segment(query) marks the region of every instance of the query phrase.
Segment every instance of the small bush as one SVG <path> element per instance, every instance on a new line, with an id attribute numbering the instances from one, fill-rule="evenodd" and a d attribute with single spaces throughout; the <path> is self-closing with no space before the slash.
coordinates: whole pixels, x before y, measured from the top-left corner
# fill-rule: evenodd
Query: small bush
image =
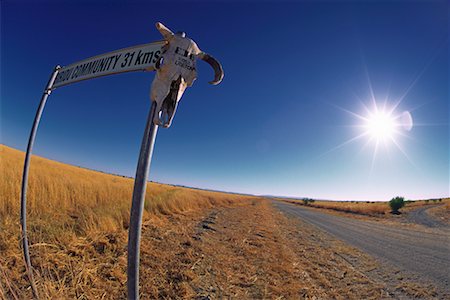
<path id="1" fill-rule="evenodd" d="M 316 200 L 308 198 L 303 198 L 302 200 L 304 204 L 304 205 L 308 205 L 314 202 Z"/>
<path id="2" fill-rule="evenodd" d="M 389 205 L 391 209 L 393 214 L 400 214 L 399 209 L 403 207 L 404 207 L 405 204 L 404 197 L 400 197 L 396 196 L 398 197 L 393 198 L 389 201 Z"/>

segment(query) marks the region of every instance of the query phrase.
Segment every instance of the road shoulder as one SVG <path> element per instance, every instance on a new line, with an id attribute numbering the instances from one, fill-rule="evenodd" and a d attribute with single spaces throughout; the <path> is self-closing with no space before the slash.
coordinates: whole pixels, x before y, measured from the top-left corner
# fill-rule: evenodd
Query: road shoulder
<path id="1" fill-rule="evenodd" d="M 317 217 L 321 218 L 327 215 L 323 210 L 307 208 L 284 202 L 273 201 L 275 208 L 282 204 L 280 208 L 285 207 L 286 208 L 291 207 L 295 209 L 291 212 L 291 209 L 282 209 L 286 216 L 300 223 L 305 223 L 302 225 L 310 231 L 317 230 L 322 231 L 322 236 L 324 247 L 329 244 L 334 249 L 345 249 L 345 252 L 340 253 L 343 258 L 357 270 L 361 272 L 371 280 L 381 285 L 390 296 L 394 298 L 409 298 L 442 299 L 450 297 L 450 292 L 436 286 L 433 282 L 426 280 L 414 273 L 395 267 L 390 261 L 382 259 L 377 256 L 373 256 L 342 241 L 333 235 L 328 233 L 326 225 L 323 230 L 318 228 L 314 217 L 314 222 L 309 223 L 309 217 L 302 221 L 302 216 L 293 212 L 299 209 L 309 211 L 308 216 L 315 212 L 320 213 Z M 337 218 L 343 222 L 349 222 L 355 226 L 363 221 L 365 226 L 370 226 L 371 221 L 361 220 L 355 220 L 352 218 L 345 219 L 342 215 L 330 214 L 330 217 Z M 371 223 L 376 226 L 375 222 Z"/>

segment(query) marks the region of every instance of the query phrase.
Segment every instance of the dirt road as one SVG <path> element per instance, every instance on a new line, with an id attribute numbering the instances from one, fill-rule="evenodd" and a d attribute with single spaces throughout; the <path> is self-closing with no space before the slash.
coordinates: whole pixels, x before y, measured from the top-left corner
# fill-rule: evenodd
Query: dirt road
<path id="1" fill-rule="evenodd" d="M 412 211 L 408 212 L 407 218 L 410 222 L 426 226 L 427 227 L 447 227 L 447 225 L 435 219 L 428 214 L 427 210 L 441 205 L 431 205 L 433 206 L 428 206 L 420 207 Z"/>
<path id="2" fill-rule="evenodd" d="M 293 216 L 316 226 L 330 234 L 378 258 L 384 262 L 395 265 L 401 269 L 417 274 L 421 279 L 430 280 L 445 290 L 450 291 L 450 231 L 445 228 L 413 228 L 409 226 L 394 227 L 373 222 L 327 214 L 314 209 L 310 209 L 275 200 L 273 205 L 289 216 Z"/>

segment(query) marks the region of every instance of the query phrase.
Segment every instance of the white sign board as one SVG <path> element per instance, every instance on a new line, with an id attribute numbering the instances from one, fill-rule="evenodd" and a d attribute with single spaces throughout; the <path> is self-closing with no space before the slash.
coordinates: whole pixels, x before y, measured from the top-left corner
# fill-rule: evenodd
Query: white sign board
<path id="1" fill-rule="evenodd" d="M 131 47 L 114 51 L 86 59 L 68 66 L 62 67 L 59 71 L 54 83 L 52 89 L 80 81 L 113 74 L 136 71 L 154 71 L 155 64 L 161 55 L 161 49 L 165 42 L 161 41 L 152 43 L 141 45 Z"/>

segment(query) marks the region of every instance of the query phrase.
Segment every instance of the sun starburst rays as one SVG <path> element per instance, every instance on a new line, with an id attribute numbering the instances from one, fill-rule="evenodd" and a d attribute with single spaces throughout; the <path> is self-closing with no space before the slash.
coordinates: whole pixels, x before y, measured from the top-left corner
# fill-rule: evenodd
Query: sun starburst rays
<path id="1" fill-rule="evenodd" d="M 395 103 L 394 106 L 389 106 L 388 97 L 384 101 L 378 102 L 372 98 L 369 106 L 360 101 L 363 113 L 360 114 L 338 106 L 337 108 L 349 114 L 357 120 L 357 124 L 349 125 L 358 131 L 354 136 L 324 153 L 327 154 L 359 140 L 366 139 L 366 141 L 361 148 L 362 152 L 372 144 L 372 152 L 370 174 L 375 167 L 378 155 L 383 151 L 387 153 L 392 145 L 413 165 L 412 161 L 399 141 L 402 137 L 411 138 L 406 132 L 412 130 L 412 118 L 409 112 L 396 113 L 395 108 L 397 108 L 399 103 Z M 407 118 L 404 117 L 407 113 Z"/>

